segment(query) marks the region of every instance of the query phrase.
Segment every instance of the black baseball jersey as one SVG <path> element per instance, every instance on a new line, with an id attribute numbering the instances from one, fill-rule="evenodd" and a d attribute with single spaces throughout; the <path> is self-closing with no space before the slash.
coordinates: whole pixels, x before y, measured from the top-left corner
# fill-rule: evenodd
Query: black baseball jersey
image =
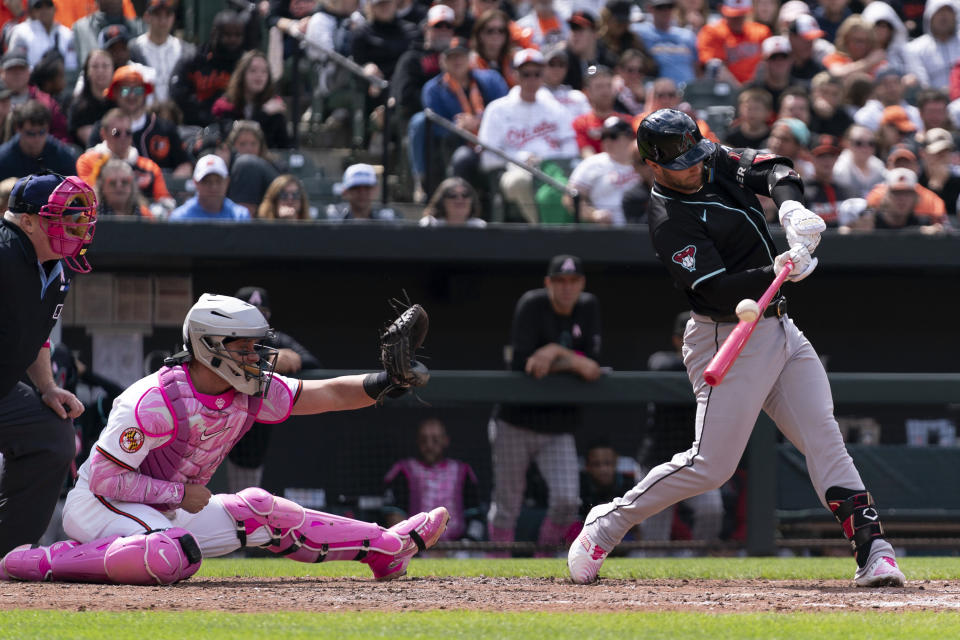
<path id="1" fill-rule="evenodd" d="M 698 192 L 690 194 L 676 192 L 656 182 L 651 193 L 649 227 L 654 249 L 678 285 L 684 289 L 695 312 L 713 317 L 734 315 L 736 305 L 744 298 L 758 299 L 772 280 L 774 258 L 779 253 L 769 232 L 763 211 L 756 194 L 773 197 L 777 204 L 788 198 L 803 202 L 802 182 L 792 168 L 792 162 L 787 158 L 767 153 L 757 153 L 748 167 L 741 167 L 741 157 L 747 150 L 718 146 L 704 162 L 704 185 Z M 770 186 L 770 176 L 776 166 L 783 164 L 790 172 Z"/>
<path id="2" fill-rule="evenodd" d="M 60 315 L 70 286 L 70 274 L 60 261 L 49 261 L 41 265 L 30 240 L 20 228 L 11 222 L 0 218 L 0 298 L 3 302 L 4 311 L 0 316 L 0 398 L 5 397 L 23 376 L 26 370 L 34 361 Z"/>
<path id="3" fill-rule="evenodd" d="M 599 303 L 595 295 L 582 292 L 570 316 L 562 316 L 553 311 L 546 288 L 527 291 L 517 303 L 514 315 L 511 338 L 512 350 L 511 370 L 524 371 L 527 360 L 538 349 L 548 344 L 555 343 L 595 360 L 599 358 L 601 343 Z M 580 423 L 580 408 L 573 406 L 551 406 L 505 405 L 499 409 L 499 417 L 510 424 L 541 432 L 560 433 L 573 431 Z"/>

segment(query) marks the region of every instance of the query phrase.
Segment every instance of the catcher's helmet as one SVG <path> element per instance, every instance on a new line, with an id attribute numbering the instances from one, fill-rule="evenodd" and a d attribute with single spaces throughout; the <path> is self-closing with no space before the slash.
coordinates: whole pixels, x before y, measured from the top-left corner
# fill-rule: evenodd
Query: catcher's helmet
<path id="1" fill-rule="evenodd" d="M 278 350 L 257 343 L 252 351 L 229 348 L 232 339 L 255 338 L 271 338 L 273 333 L 262 313 L 254 306 L 233 297 L 205 293 L 187 313 L 183 326 L 184 345 L 194 359 L 203 363 L 237 390 L 248 395 L 266 395 L 278 355 Z M 253 354 L 258 355 L 255 363 L 248 357 Z"/>
<path id="2" fill-rule="evenodd" d="M 711 142 L 704 139 L 696 123 L 689 115 L 675 109 L 660 109 L 643 119 L 637 130 L 637 145 L 642 158 L 650 160 L 667 169 L 680 170 L 688 168 L 703 160 L 713 152 L 715 145 Z"/>

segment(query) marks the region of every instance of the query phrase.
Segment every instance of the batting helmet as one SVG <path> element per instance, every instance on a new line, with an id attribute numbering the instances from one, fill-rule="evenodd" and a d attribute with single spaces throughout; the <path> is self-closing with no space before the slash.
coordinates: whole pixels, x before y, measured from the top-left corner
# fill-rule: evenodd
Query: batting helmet
<path id="1" fill-rule="evenodd" d="M 258 344 L 254 345 L 253 351 L 230 348 L 230 343 L 235 339 L 272 337 L 272 331 L 262 313 L 254 306 L 234 297 L 204 293 L 188 312 L 183 325 L 183 335 L 184 345 L 194 359 L 203 363 L 240 392 L 250 395 L 266 395 L 278 353 L 277 349 Z M 250 356 L 254 354 L 258 357 L 255 362 Z"/>
<path id="2" fill-rule="evenodd" d="M 644 118 L 637 129 L 637 144 L 641 157 L 650 160 L 667 169 L 674 170 L 686 169 L 702 161 L 714 151 L 716 145 L 704 139 L 695 121 L 688 114 L 672 109 L 661 109 Z"/>

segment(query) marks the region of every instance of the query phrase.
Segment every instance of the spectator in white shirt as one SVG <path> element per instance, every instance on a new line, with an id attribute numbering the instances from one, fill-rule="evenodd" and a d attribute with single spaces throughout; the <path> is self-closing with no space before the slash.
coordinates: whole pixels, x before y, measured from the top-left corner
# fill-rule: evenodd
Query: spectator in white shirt
<path id="1" fill-rule="evenodd" d="M 530 166 L 540 167 L 542 161 L 552 161 L 558 165 L 571 164 L 578 157 L 579 152 L 569 112 L 545 91 L 541 91 L 544 66 L 544 56 L 536 49 L 523 49 L 514 55 L 514 66 L 518 71 L 519 82 L 505 97 L 492 101 L 484 111 L 478 135 L 483 146 L 498 148 Z M 539 212 L 534 199 L 532 174 L 516 165 L 509 164 L 500 179 L 500 188 L 506 200 L 516 205 L 527 223 L 539 223 Z M 481 157 L 481 170 L 490 171 L 502 167 L 505 163 L 497 156 L 486 151 Z"/>
<path id="2" fill-rule="evenodd" d="M 579 192 L 579 221 L 619 226 L 626 224 L 622 203 L 624 193 L 639 182 L 640 177 L 631 160 L 635 146 L 635 137 L 631 124 L 615 115 L 604 120 L 601 136 L 602 152 L 588 157 L 575 168 L 570 177 L 569 184 Z M 574 201 L 565 195 L 565 203 L 572 212 Z"/>
<path id="3" fill-rule="evenodd" d="M 581 91 L 573 88 L 567 84 L 563 83 L 571 61 L 564 42 L 546 47 L 543 51 L 545 65 L 543 78 L 544 90 L 549 91 L 552 95 L 570 114 L 571 118 L 575 118 L 581 114 L 589 112 L 591 108 L 587 96 Z"/>
<path id="4" fill-rule="evenodd" d="M 150 0 L 143 16 L 143 20 L 147 26 L 147 32 L 137 37 L 130 44 L 130 60 L 151 67 L 155 72 L 154 93 L 150 101 L 163 101 L 169 99 L 169 86 L 170 78 L 177 63 L 185 53 L 192 51 L 192 46 L 172 35 L 177 5 L 177 0 Z"/>
<path id="5" fill-rule="evenodd" d="M 906 72 L 915 75 L 921 86 L 948 90 L 951 67 L 960 57 L 960 37 L 958 37 L 958 10 L 956 0 L 931 0 L 925 4 L 923 18 L 924 34 L 905 45 L 904 50 Z"/>
<path id="6" fill-rule="evenodd" d="M 29 18 L 12 29 L 7 49 L 20 48 L 26 50 L 28 62 L 31 70 L 49 49 L 56 47 L 63 57 L 65 70 L 69 73 L 76 72 L 78 65 L 72 31 L 54 20 L 56 10 L 53 0 L 29 0 Z"/>

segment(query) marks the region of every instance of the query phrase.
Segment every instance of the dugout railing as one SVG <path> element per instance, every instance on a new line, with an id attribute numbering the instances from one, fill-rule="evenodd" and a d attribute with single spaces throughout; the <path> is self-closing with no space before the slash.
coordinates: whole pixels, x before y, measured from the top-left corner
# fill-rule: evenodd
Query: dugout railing
<path id="1" fill-rule="evenodd" d="M 702 541 L 624 543 L 624 548 L 651 549 L 685 548 L 710 551 L 744 549 L 751 555 L 774 555 L 780 549 L 848 547 L 831 515 L 818 503 L 808 479 L 802 456 L 788 443 L 778 441 L 776 427 L 762 412 L 744 455 L 747 468 L 747 535 L 745 544 Z M 915 548 L 956 549 L 960 542 L 960 501 L 951 490 L 960 480 L 960 447 L 921 447 L 902 445 L 847 445 L 868 487 L 877 497 L 888 534 L 896 546 Z M 675 372 L 612 371 L 594 383 L 586 383 L 573 376 L 557 375 L 538 381 L 518 372 L 433 370 L 429 384 L 414 396 L 387 404 L 396 411 L 424 405 L 443 407 L 504 402 L 525 404 L 632 405 L 649 402 L 669 404 L 693 403 L 687 375 Z M 890 373 L 833 373 L 829 375 L 835 404 L 875 405 L 879 411 L 893 404 L 944 405 L 960 403 L 960 374 Z M 506 545 L 467 542 L 444 544 L 445 548 L 471 550 L 509 549 L 520 553 L 534 551 L 536 544 L 519 542 Z M 317 370 L 305 372 L 305 377 L 324 378 L 360 372 L 351 370 Z M 786 483 L 790 496 L 785 498 L 778 485 Z"/>

